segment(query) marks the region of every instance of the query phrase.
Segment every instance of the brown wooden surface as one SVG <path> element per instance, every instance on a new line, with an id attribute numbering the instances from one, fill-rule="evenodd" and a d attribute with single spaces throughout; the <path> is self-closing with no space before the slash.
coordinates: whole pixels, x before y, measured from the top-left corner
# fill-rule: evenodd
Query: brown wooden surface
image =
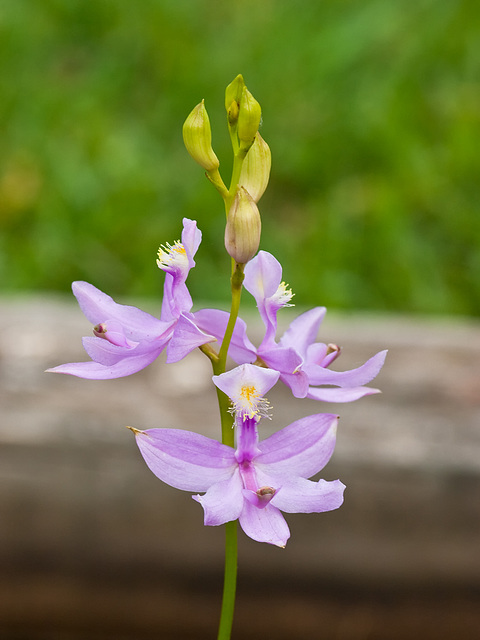
<path id="1" fill-rule="evenodd" d="M 202 508 L 185 493 L 164 486 L 145 467 L 126 424 L 145 429 L 157 426 L 191 429 L 218 438 L 218 421 L 208 362 L 199 352 L 168 368 L 159 361 L 131 378 L 99 382 L 42 373 L 48 366 L 85 358 L 80 339 L 92 330 L 73 302 L 61 299 L 4 299 L 0 303 L 0 638 L 7 640 L 125 640 L 163 638 L 214 638 L 220 599 L 223 545 L 223 529 L 203 527 Z M 238 600 L 234 638 L 298 638 L 387 640 L 405 638 L 470 640 L 480 636 L 480 324 L 471 321 L 328 314 L 319 338 L 344 346 L 338 369 L 354 367 L 382 348 L 390 349 L 385 367 L 375 383 L 384 393 L 344 406 L 294 400 L 282 386 L 269 393 L 275 419 L 263 425 L 264 435 L 306 414 L 333 410 L 341 415 L 336 452 L 321 477 L 341 479 L 347 486 L 345 505 L 333 513 L 287 516 L 292 535 L 285 550 L 255 543 L 239 532 L 240 563 Z"/>

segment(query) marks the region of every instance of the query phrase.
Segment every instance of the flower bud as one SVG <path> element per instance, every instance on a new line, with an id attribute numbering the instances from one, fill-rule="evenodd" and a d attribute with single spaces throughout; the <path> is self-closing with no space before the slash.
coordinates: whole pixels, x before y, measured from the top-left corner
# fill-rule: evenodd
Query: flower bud
<path id="1" fill-rule="evenodd" d="M 239 103 L 234 100 L 233 102 L 232 100 L 230 107 L 227 108 L 227 117 L 229 125 L 233 127 L 237 123 L 238 119 L 239 109 Z"/>
<path id="2" fill-rule="evenodd" d="M 253 142 L 258 131 L 261 118 L 261 108 L 259 104 L 245 86 L 244 86 L 239 108 L 237 134 L 242 147 L 249 147 Z"/>
<path id="3" fill-rule="evenodd" d="M 228 215 L 225 231 L 225 246 L 228 253 L 238 264 L 245 264 L 254 257 L 259 247 L 261 231 L 261 221 L 259 211 L 255 202 L 248 192 L 242 187 L 239 187 L 233 203 Z"/>
<path id="4" fill-rule="evenodd" d="M 187 118 L 183 126 L 183 137 L 186 148 L 192 158 L 208 172 L 218 169 L 219 165 L 219 161 L 213 150 L 211 142 L 212 140 L 210 123 L 203 99 L 192 111 Z"/>
<path id="5" fill-rule="evenodd" d="M 227 86 L 225 94 L 225 107 L 228 113 L 234 102 L 239 106 L 242 96 L 243 89 L 245 86 L 243 76 L 240 74 Z"/>
<path id="6" fill-rule="evenodd" d="M 239 184 L 245 188 L 251 196 L 255 202 L 258 202 L 263 194 L 268 184 L 271 166 L 271 154 L 269 146 L 263 139 L 258 131 L 253 144 L 250 148 L 244 160 L 239 180 Z"/>

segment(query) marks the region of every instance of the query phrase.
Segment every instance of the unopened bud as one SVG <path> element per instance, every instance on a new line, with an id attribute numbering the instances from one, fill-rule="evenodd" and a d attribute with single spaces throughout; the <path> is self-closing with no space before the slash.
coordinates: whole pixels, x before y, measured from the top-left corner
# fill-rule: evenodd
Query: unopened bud
<path id="1" fill-rule="evenodd" d="M 261 108 L 259 104 L 245 86 L 243 89 L 240 103 L 238 119 L 238 127 L 237 131 L 238 137 L 242 146 L 247 147 L 252 144 L 258 131 L 261 119 Z"/>
<path id="2" fill-rule="evenodd" d="M 245 188 L 251 196 L 255 202 L 258 202 L 265 191 L 268 184 L 271 166 L 271 154 L 269 146 L 263 139 L 258 131 L 253 144 L 250 148 L 243 163 L 239 181 L 239 184 Z"/>
<path id="3" fill-rule="evenodd" d="M 245 264 L 254 257 L 259 247 L 261 231 L 261 222 L 259 210 L 255 202 L 248 192 L 243 187 L 239 187 L 233 203 L 228 215 L 225 232 L 225 246 L 228 253 L 238 264 Z"/>
<path id="4" fill-rule="evenodd" d="M 239 109 L 239 105 L 236 101 L 232 101 L 230 106 L 227 110 L 227 116 L 228 122 L 230 126 L 234 126 L 237 123 L 238 119 Z"/>
<path id="5" fill-rule="evenodd" d="M 186 148 L 193 159 L 207 171 L 212 171 L 219 168 L 219 160 L 214 152 L 211 144 L 212 140 L 210 123 L 203 99 L 192 111 L 187 118 L 183 126 L 183 137 Z"/>
<path id="6" fill-rule="evenodd" d="M 242 75 L 240 74 L 227 86 L 225 94 L 225 107 L 228 113 L 234 101 L 239 107 L 242 96 L 243 88 L 245 87 L 245 83 Z"/>

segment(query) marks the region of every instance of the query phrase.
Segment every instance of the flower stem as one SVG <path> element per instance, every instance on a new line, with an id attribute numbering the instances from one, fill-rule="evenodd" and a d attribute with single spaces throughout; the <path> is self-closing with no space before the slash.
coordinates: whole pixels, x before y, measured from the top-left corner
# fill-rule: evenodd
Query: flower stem
<path id="1" fill-rule="evenodd" d="M 218 634 L 218 640 L 230 640 L 233 620 L 236 592 L 237 562 L 237 521 L 232 521 L 225 524 L 225 557 L 224 582 L 222 606 Z"/>
<path id="2" fill-rule="evenodd" d="M 237 570 L 237 520 L 225 523 L 225 562 L 223 595 L 218 634 L 218 640 L 230 640 L 233 620 L 236 592 Z M 244 273 L 244 265 L 238 264 L 232 258 L 231 283 L 231 291 L 232 297 L 230 315 L 217 359 L 211 357 L 213 371 L 217 375 L 225 372 L 228 352 L 239 311 Z M 229 191 L 223 186 L 219 190 L 224 199 L 225 209 L 227 217 L 231 206 L 235 198 L 242 167 L 248 149 L 240 149 L 236 135 L 229 127 L 233 146 L 234 160 Z M 235 435 L 232 416 L 229 411 L 230 405 L 229 398 L 217 387 L 217 394 L 220 412 L 222 435 L 222 443 L 230 447 L 235 447 Z"/>
<path id="3" fill-rule="evenodd" d="M 225 523 L 225 561 L 223 594 L 218 635 L 218 640 L 230 640 L 232 627 L 236 593 L 237 563 L 237 521 L 233 521 Z M 225 372 L 228 351 L 238 315 L 243 281 L 244 277 L 243 265 L 236 265 L 231 280 L 232 299 L 230 316 L 217 360 L 211 359 L 214 373 L 218 375 Z M 230 405 L 229 398 L 217 387 L 217 394 L 220 412 L 222 433 L 222 443 L 229 446 L 234 447 L 234 437 L 233 418 L 229 411 Z"/>
<path id="4" fill-rule="evenodd" d="M 226 362 L 229 348 L 239 311 L 243 279 L 244 279 L 244 265 L 237 265 L 231 278 L 232 301 L 230 314 L 222 343 L 218 355 L 218 362 L 212 362 L 214 373 L 218 375 L 225 372 L 226 368 Z M 234 433 L 232 417 L 228 410 L 230 405 L 230 401 L 224 393 L 217 389 L 217 394 L 220 410 L 222 433 L 222 443 L 234 447 Z"/>

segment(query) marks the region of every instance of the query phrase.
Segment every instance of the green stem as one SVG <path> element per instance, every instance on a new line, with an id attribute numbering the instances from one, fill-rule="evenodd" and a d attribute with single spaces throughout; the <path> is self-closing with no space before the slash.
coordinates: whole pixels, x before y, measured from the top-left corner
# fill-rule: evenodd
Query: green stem
<path id="1" fill-rule="evenodd" d="M 218 355 L 218 362 L 212 362 L 214 372 L 217 376 L 225 371 L 228 351 L 239 311 L 242 287 L 244 276 L 244 265 L 236 265 L 235 270 L 231 278 L 231 286 L 232 296 L 231 309 L 229 318 L 223 340 Z M 229 412 L 230 402 L 227 396 L 218 389 L 217 394 L 219 403 L 222 431 L 222 443 L 234 447 L 234 430 L 232 424 L 232 417 Z"/>
<path id="2" fill-rule="evenodd" d="M 225 561 L 223 594 L 218 635 L 218 640 L 230 640 L 232 627 L 236 593 L 237 565 L 237 521 L 226 522 L 225 529 Z M 239 310 L 243 278 L 244 265 L 236 265 L 231 281 L 232 299 L 230 316 L 217 359 L 211 358 L 214 373 L 218 375 L 225 372 L 228 350 L 237 318 Z M 234 447 L 234 437 L 233 418 L 229 411 L 230 405 L 229 398 L 217 388 L 217 394 L 220 412 L 222 433 L 222 443 L 228 446 Z"/>
<path id="3" fill-rule="evenodd" d="M 227 216 L 235 198 L 240 178 L 243 163 L 248 152 L 248 148 L 245 149 L 237 147 L 234 151 L 234 156 L 231 180 L 229 189 L 227 193 L 223 195 L 225 204 L 226 214 Z"/>
<path id="4" fill-rule="evenodd" d="M 225 523 L 225 554 L 224 585 L 218 635 L 218 640 L 230 640 L 233 620 L 236 592 L 237 570 L 237 521 L 233 521 Z M 232 297 L 230 314 L 223 340 L 217 357 L 207 353 L 211 359 L 213 371 L 217 376 L 225 372 L 228 352 L 239 311 L 244 273 L 244 265 L 236 264 L 232 259 L 231 291 Z M 239 148 L 236 133 L 229 126 L 234 153 L 234 160 L 230 187 L 228 192 L 222 183 L 217 187 L 223 197 L 227 216 L 235 198 L 242 167 L 247 151 Z M 222 435 L 222 443 L 230 447 L 235 447 L 235 434 L 233 426 L 233 418 L 230 412 L 230 400 L 224 393 L 217 388 L 217 394 L 220 412 Z"/>
<path id="5" fill-rule="evenodd" d="M 230 640 L 233 621 L 236 591 L 237 565 L 237 521 L 226 522 L 225 529 L 225 557 L 224 584 L 221 614 L 218 633 L 218 640 Z"/>

